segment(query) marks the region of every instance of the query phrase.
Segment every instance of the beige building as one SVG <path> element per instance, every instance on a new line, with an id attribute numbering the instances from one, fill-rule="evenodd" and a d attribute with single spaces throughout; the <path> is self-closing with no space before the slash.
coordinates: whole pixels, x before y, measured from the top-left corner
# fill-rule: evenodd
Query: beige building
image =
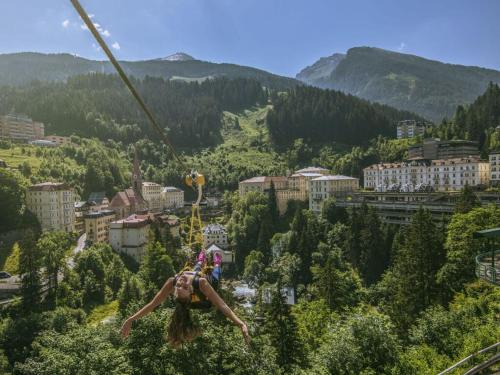
<path id="1" fill-rule="evenodd" d="M 26 142 L 44 139 L 44 124 L 39 122 L 35 122 L 30 118 L 25 115 L 17 115 L 11 114 L 4 116 L 0 116 L 0 139 L 4 139 L 19 142 Z"/>
<path id="2" fill-rule="evenodd" d="M 74 193 L 72 189 L 63 183 L 46 182 L 30 186 L 27 191 L 26 196 L 26 203 L 27 209 L 34 213 L 37 217 L 43 231 L 63 231 L 70 232 L 75 230 Z"/>
<path id="3" fill-rule="evenodd" d="M 85 216 L 90 210 L 90 205 L 88 202 L 84 201 L 78 201 L 74 203 L 75 221 L 75 231 L 79 234 L 83 234 L 85 231 Z"/>
<path id="4" fill-rule="evenodd" d="M 116 216 L 114 210 L 101 210 L 103 211 L 91 212 L 87 213 L 84 217 L 85 225 L 85 232 L 87 235 L 87 240 L 93 243 L 97 243 L 108 242 L 109 226 L 110 222 L 114 221 Z"/>
<path id="5" fill-rule="evenodd" d="M 162 188 L 159 184 L 152 182 L 142 182 L 142 196 L 147 203 L 148 207 L 151 212 L 156 212 L 160 211 L 162 207 L 161 202 L 161 198 Z"/>
<path id="6" fill-rule="evenodd" d="M 309 209 L 316 214 L 321 213 L 325 199 L 335 197 L 344 197 L 350 193 L 359 190 L 359 179 L 353 177 L 338 175 L 327 175 L 315 178 L 310 181 L 309 198 Z"/>
<path id="7" fill-rule="evenodd" d="M 127 218 L 109 223 L 109 243 L 115 251 L 126 254 L 134 258 L 138 263 L 142 260 L 145 254 L 145 249 L 148 239 L 148 234 L 150 227 L 151 221 L 147 215 L 132 215 Z"/>
<path id="8" fill-rule="evenodd" d="M 175 187 L 168 186 L 163 188 L 161 192 L 160 198 L 161 202 L 161 207 L 164 209 L 173 209 L 182 208 L 184 205 L 184 191 Z"/>
<path id="9" fill-rule="evenodd" d="M 203 246 L 206 250 L 209 247 L 214 244 L 219 247 L 223 249 L 227 249 L 229 244 L 228 243 L 228 238 L 227 231 L 225 227 L 219 224 L 209 224 L 203 228 L 202 236 L 203 238 Z"/>
<path id="10" fill-rule="evenodd" d="M 500 150 L 496 150 L 496 151 L 491 152 L 489 156 L 490 172 L 490 184 L 495 187 L 500 186 Z"/>
<path id="11" fill-rule="evenodd" d="M 221 248 L 214 244 L 211 244 L 205 251 L 209 254 L 218 254 L 221 258 L 222 264 L 229 264 L 234 263 L 234 255 L 232 251 L 226 250 L 221 249 Z"/>
<path id="12" fill-rule="evenodd" d="M 306 201 L 309 199 L 309 184 L 312 179 L 320 177 L 329 173 L 327 169 L 319 167 L 308 167 L 297 171 L 289 177 L 279 176 L 259 176 L 239 182 L 239 194 L 243 195 L 251 191 L 264 192 L 269 191 L 272 182 L 274 184 L 278 209 L 280 214 L 284 214 L 287 208 L 288 202 L 293 200 Z"/>
<path id="13" fill-rule="evenodd" d="M 398 122 L 397 129 L 397 139 L 411 138 L 422 135 L 424 135 L 425 131 L 425 124 L 418 122 L 415 120 L 404 120 Z"/>
<path id="14" fill-rule="evenodd" d="M 489 184 L 490 174 L 490 163 L 477 157 L 469 157 L 467 158 L 442 159 L 427 161 L 425 160 L 394 163 L 382 163 L 371 165 L 363 170 L 364 176 L 364 188 L 381 192 L 398 190 L 404 192 L 409 192 L 420 191 L 424 187 L 428 187 L 435 191 L 446 191 L 461 190 L 466 184 L 470 186 L 485 185 Z"/>

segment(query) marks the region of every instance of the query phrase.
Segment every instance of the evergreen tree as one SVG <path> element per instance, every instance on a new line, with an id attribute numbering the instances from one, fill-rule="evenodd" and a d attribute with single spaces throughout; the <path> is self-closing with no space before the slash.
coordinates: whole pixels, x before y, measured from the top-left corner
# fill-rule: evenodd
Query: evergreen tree
<path id="1" fill-rule="evenodd" d="M 466 213 L 473 209 L 473 208 L 478 207 L 481 205 L 479 200 L 471 187 L 467 183 L 460 193 L 459 197 L 455 206 L 455 212 L 460 213 Z"/>
<path id="2" fill-rule="evenodd" d="M 175 276 L 175 269 L 174 271 L 172 260 L 160 242 L 149 242 L 146 247 L 145 256 L 141 265 L 139 273 L 147 285 L 148 295 L 151 295 L 155 293 L 162 287 L 169 277 Z"/>
<path id="3" fill-rule="evenodd" d="M 40 271 L 42 263 L 42 257 L 36 246 L 34 231 L 28 230 L 21 244 L 21 249 L 19 263 L 19 271 L 22 277 L 21 295 L 22 293 L 23 306 L 26 310 L 31 311 L 39 309 L 42 286 L 42 281 Z"/>
<path id="4" fill-rule="evenodd" d="M 277 350 L 277 364 L 286 371 L 290 371 L 298 366 L 303 365 L 305 359 L 302 344 L 297 335 L 297 327 L 294 316 L 290 313 L 290 308 L 287 304 L 281 292 L 282 285 L 279 279 L 277 283 L 272 289 L 271 298 L 271 302 L 266 315 L 265 331 L 270 337 L 272 346 Z"/>
<path id="5" fill-rule="evenodd" d="M 402 330 L 408 329 L 420 312 L 429 306 L 440 297 L 440 291 L 436 281 L 436 275 L 443 263 L 444 253 L 439 231 L 433 221 L 430 213 L 420 208 L 413 216 L 410 226 L 406 229 L 404 241 L 401 247 L 395 255 L 394 263 L 390 271 L 390 276 L 395 282 L 390 286 L 391 290 L 390 312 L 394 320 Z"/>

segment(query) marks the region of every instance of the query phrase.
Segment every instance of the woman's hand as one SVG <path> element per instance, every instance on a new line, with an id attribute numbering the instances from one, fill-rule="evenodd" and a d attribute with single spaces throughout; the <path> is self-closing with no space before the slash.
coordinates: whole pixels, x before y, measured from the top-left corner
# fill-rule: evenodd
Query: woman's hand
<path id="1" fill-rule="evenodd" d="M 120 332 L 123 338 L 127 338 L 130 332 L 132 324 L 132 321 L 128 319 L 123 323 L 123 324 L 121 328 Z"/>
<path id="2" fill-rule="evenodd" d="M 244 337 L 244 339 L 247 345 L 250 344 L 251 339 L 248 332 L 248 328 L 246 324 L 243 321 L 242 324 L 240 326 L 241 331 Z"/>

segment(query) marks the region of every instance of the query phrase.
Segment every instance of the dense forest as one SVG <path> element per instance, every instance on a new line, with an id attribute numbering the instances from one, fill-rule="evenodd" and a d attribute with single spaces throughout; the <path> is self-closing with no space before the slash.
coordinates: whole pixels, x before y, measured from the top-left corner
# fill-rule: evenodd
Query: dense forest
<path id="1" fill-rule="evenodd" d="M 267 117 L 267 121 L 272 141 L 279 146 L 289 146 L 296 138 L 301 138 L 310 143 L 322 143 L 335 142 L 350 145 L 367 145 L 369 141 L 379 135 L 386 136 L 392 136 L 395 131 L 395 125 L 397 121 L 405 119 L 420 118 L 416 115 L 408 112 L 399 111 L 389 107 L 371 103 L 337 91 L 325 90 L 309 87 L 297 87 L 282 95 L 277 95 L 272 98 L 273 106 Z"/>
<path id="2" fill-rule="evenodd" d="M 500 147 L 500 107 L 500 87 L 496 84 L 490 83 L 486 91 L 468 106 L 461 105 L 457 107 L 455 114 L 451 120 L 445 120 L 438 126 L 432 129 L 432 135 L 440 137 L 444 139 L 451 139 L 455 138 L 479 141 L 480 146 L 485 154 L 494 149 Z"/>
<path id="3" fill-rule="evenodd" d="M 3 87 L 0 91 L 0 113 L 25 113 L 34 119 L 46 123 L 46 134 L 75 135 L 87 137 L 96 137 L 102 140 L 110 139 L 127 143 L 131 143 L 144 137 L 158 139 L 131 95 L 117 76 L 102 74 L 89 74 L 69 78 L 66 83 L 53 83 L 37 82 L 21 87 Z M 177 145 L 192 148 L 214 144 L 220 141 L 221 116 L 223 110 L 237 111 L 258 104 L 266 104 L 267 94 L 258 81 L 243 78 L 231 80 L 224 78 L 196 82 L 166 81 L 161 78 L 146 77 L 142 80 L 132 80 L 159 123 L 167 130 L 172 141 Z"/>

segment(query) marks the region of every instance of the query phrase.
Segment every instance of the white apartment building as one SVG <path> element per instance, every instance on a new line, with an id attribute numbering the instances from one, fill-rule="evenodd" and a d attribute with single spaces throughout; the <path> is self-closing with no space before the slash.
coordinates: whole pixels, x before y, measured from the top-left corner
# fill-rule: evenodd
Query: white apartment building
<path id="1" fill-rule="evenodd" d="M 227 231 L 225 227 L 219 224 L 209 224 L 203 228 L 202 234 L 203 240 L 203 247 L 206 249 L 213 244 L 217 246 L 222 249 L 228 249 L 228 238 Z"/>
<path id="2" fill-rule="evenodd" d="M 35 122 L 25 115 L 19 115 L 11 114 L 4 116 L 0 116 L 0 139 L 11 140 L 21 142 L 26 142 L 44 139 L 44 123 Z"/>
<path id="3" fill-rule="evenodd" d="M 33 185 L 28 188 L 26 195 L 26 203 L 27 209 L 34 213 L 37 217 L 43 231 L 63 231 L 70 232 L 75 230 L 74 193 L 72 189 L 63 183 L 46 182 Z"/>
<path id="4" fill-rule="evenodd" d="M 397 126 L 397 138 L 399 139 L 408 138 L 412 138 L 419 135 L 423 135 L 425 132 L 425 125 L 421 124 L 414 120 L 405 120 L 399 122 Z"/>
<path id="5" fill-rule="evenodd" d="M 142 182 L 142 196 L 147 203 L 148 207 L 151 212 L 159 212 L 162 208 L 161 196 L 162 192 L 162 188 L 159 184 L 152 182 Z"/>
<path id="6" fill-rule="evenodd" d="M 496 151 L 491 152 L 489 156 L 490 172 L 490 184 L 495 187 L 500 186 L 500 150 L 496 150 Z"/>
<path id="7" fill-rule="evenodd" d="M 182 208 L 184 205 L 184 191 L 175 187 L 168 186 L 163 188 L 160 195 L 161 207 L 164 209 L 173 209 Z"/>
<path id="8" fill-rule="evenodd" d="M 310 181 L 309 196 L 309 209 L 316 214 L 320 214 L 325 200 L 332 197 L 344 196 L 359 189 L 359 179 L 354 177 L 338 175 L 327 175 L 315 178 Z"/>
<path id="9" fill-rule="evenodd" d="M 489 184 L 490 174 L 490 163 L 477 157 L 470 157 L 468 158 L 442 159 L 427 161 L 416 161 L 393 163 L 382 163 L 371 165 L 363 170 L 364 176 L 364 188 L 383 192 L 398 189 L 405 192 L 410 192 L 418 190 L 422 186 L 430 186 L 436 191 L 455 191 L 460 190 L 466 185 L 473 186 Z"/>
<path id="10" fill-rule="evenodd" d="M 120 220 L 109 223 L 109 242 L 111 246 L 115 251 L 126 254 L 134 258 L 137 262 L 141 261 L 145 254 L 145 249 L 148 239 L 148 234 L 151 221 L 147 216 L 136 215 L 134 214 L 125 219 Z"/>

